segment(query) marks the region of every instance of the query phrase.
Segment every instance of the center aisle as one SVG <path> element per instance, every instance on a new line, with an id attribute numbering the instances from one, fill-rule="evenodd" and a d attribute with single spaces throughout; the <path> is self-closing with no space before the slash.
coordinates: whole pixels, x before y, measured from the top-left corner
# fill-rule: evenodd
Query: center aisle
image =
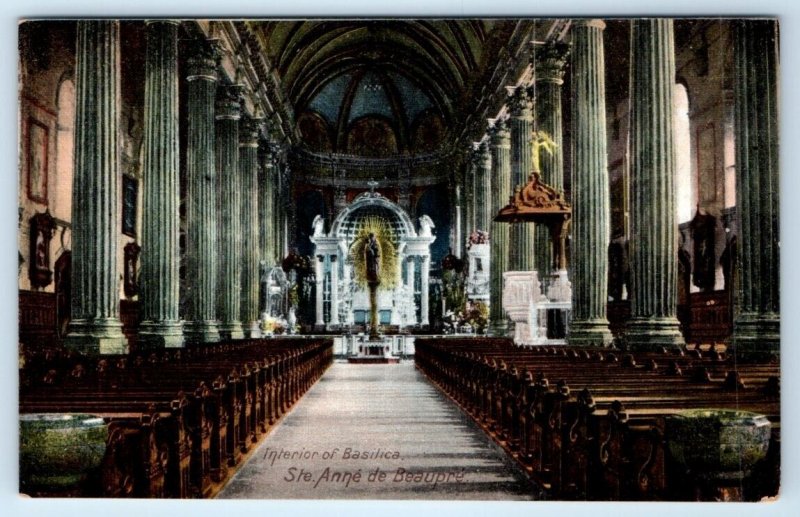
<path id="1" fill-rule="evenodd" d="M 219 494 L 217 498 L 278 499 L 304 498 L 379 499 L 533 499 L 534 489 L 499 449 L 410 363 L 390 365 L 358 365 L 336 362 L 262 443 Z"/>

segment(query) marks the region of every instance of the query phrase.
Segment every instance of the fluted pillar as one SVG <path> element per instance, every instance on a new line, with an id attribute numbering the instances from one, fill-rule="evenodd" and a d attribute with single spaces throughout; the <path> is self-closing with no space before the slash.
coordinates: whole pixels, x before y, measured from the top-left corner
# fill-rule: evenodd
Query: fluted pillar
<path id="1" fill-rule="evenodd" d="M 220 321 L 219 332 L 222 339 L 240 339 L 244 337 L 240 316 L 241 266 L 242 233 L 241 228 L 241 193 L 239 167 L 239 121 L 241 117 L 240 97 L 242 92 L 241 85 L 220 87 L 217 95 L 216 156 L 218 199 L 219 268 L 218 273 L 218 317 Z"/>
<path id="2" fill-rule="evenodd" d="M 488 143 L 485 141 L 480 144 L 476 153 L 475 186 L 475 229 L 489 232 L 491 228 L 491 222 L 493 217 L 496 212 L 492 212 L 493 205 L 492 200 L 492 190 L 493 186 L 492 175 L 492 156 Z"/>
<path id="3" fill-rule="evenodd" d="M 267 144 L 262 151 L 262 165 L 259 171 L 259 178 L 258 185 L 259 191 L 258 208 L 259 216 L 261 259 L 268 271 L 277 264 L 275 251 L 276 229 L 274 221 L 275 171 L 273 150 Z"/>
<path id="4" fill-rule="evenodd" d="M 188 60 L 187 93 L 187 129 L 186 172 L 187 176 L 186 211 L 186 257 L 187 309 L 184 333 L 188 342 L 218 342 L 219 338 L 215 299 L 217 272 L 217 221 L 214 152 L 215 131 L 214 120 L 214 110 L 217 82 L 216 57 L 212 52 L 201 52 Z"/>
<path id="5" fill-rule="evenodd" d="M 780 274 L 778 115 L 778 49 L 777 24 L 775 20 L 753 20 L 734 21 L 734 77 L 736 156 L 736 192 L 739 221 L 736 305 L 734 320 L 733 345 L 737 358 L 758 359 L 780 354 Z"/>
<path id="6" fill-rule="evenodd" d="M 408 256 L 406 259 L 406 283 L 408 294 L 411 297 L 412 305 L 415 298 L 415 260 L 416 260 L 414 256 Z M 412 315 L 412 321 L 408 322 L 409 324 L 416 325 L 417 323 L 416 319 L 416 315 L 414 312 Z"/>
<path id="7" fill-rule="evenodd" d="M 475 230 L 475 183 L 477 163 L 474 157 L 474 152 L 470 151 L 465 165 L 464 184 L 464 208 L 463 213 L 464 223 L 462 228 L 463 238 L 466 241 L 471 232 Z"/>
<path id="8" fill-rule="evenodd" d="M 510 192 L 527 183 L 531 168 L 532 157 L 531 152 L 532 148 L 531 143 L 533 127 L 533 100 L 527 88 L 520 85 L 515 91 L 510 103 L 510 114 L 509 123 L 511 139 L 511 173 Z M 509 229 L 509 271 L 529 271 L 534 269 L 534 223 L 512 223 Z"/>
<path id="9" fill-rule="evenodd" d="M 240 218 L 242 235 L 241 258 L 241 285 L 240 312 L 243 330 L 246 338 L 261 337 L 259 322 L 259 278 L 260 235 L 258 204 L 258 144 L 260 119 L 245 116 L 240 119 L 239 138 L 239 173 L 241 204 Z"/>
<path id="10" fill-rule="evenodd" d="M 502 307 L 503 273 L 509 270 L 509 224 L 494 222 L 493 217 L 509 202 L 511 190 L 510 136 L 504 120 L 498 120 L 491 131 L 492 166 L 490 213 L 492 218 L 490 225 L 490 328 L 492 335 L 505 335 L 507 330 L 506 316 Z"/>
<path id="11" fill-rule="evenodd" d="M 314 262 L 315 268 L 315 316 L 316 314 L 315 326 L 320 327 L 324 327 L 325 323 L 324 318 L 324 261 L 325 257 L 322 255 L 317 255 Z"/>
<path id="12" fill-rule="evenodd" d="M 331 314 L 330 323 L 337 326 L 340 324 L 339 313 L 339 297 L 340 297 L 338 288 L 339 284 L 339 280 L 338 275 L 339 265 L 337 261 L 337 255 L 334 254 L 329 256 L 331 271 L 330 282 L 331 290 L 330 288 L 331 296 Z"/>
<path id="13" fill-rule="evenodd" d="M 71 323 L 64 345 L 88 354 L 118 354 L 126 352 L 127 344 L 119 318 L 119 304 L 117 246 L 120 220 L 119 199 L 120 172 L 118 110 L 120 99 L 120 87 L 119 22 L 104 20 L 77 21 L 76 67 L 75 71 L 76 105 L 74 158 L 74 178 L 72 208 L 72 278 Z"/>
<path id="14" fill-rule="evenodd" d="M 180 192 L 179 184 L 178 89 L 179 84 L 177 54 L 178 21 L 160 20 L 146 22 L 147 42 L 145 72 L 145 84 L 143 170 L 143 221 L 140 283 L 141 287 L 142 319 L 139 329 L 139 342 L 154 347 L 183 347 L 183 326 L 179 316 L 179 214 Z"/>
<path id="15" fill-rule="evenodd" d="M 610 205 L 608 183 L 606 141 L 603 31 L 606 25 L 600 20 L 580 20 L 573 27 L 573 67 L 572 90 L 573 120 L 572 233 L 572 320 L 569 331 L 569 343 L 576 345 L 604 345 L 610 343 L 612 338 L 606 316 L 608 261 L 607 251 L 610 235 L 609 219 Z"/>
<path id="16" fill-rule="evenodd" d="M 423 327 L 429 325 L 429 295 L 431 257 L 429 254 L 422 257 L 421 272 L 420 270 L 421 280 L 421 304 L 420 302 L 421 319 L 420 323 Z"/>
<path id="17" fill-rule="evenodd" d="M 683 344 L 676 313 L 677 297 L 677 251 L 678 231 L 676 217 L 674 177 L 675 173 L 673 113 L 673 95 L 675 72 L 673 22 L 669 19 L 636 19 L 631 21 L 631 56 L 632 60 L 631 101 L 631 192 L 633 196 L 631 210 L 631 317 L 627 329 L 627 339 L 631 349 L 652 349 Z"/>
<path id="18" fill-rule="evenodd" d="M 548 134 L 556 144 L 552 154 L 546 152 L 540 153 L 541 180 L 557 190 L 563 190 L 564 186 L 562 109 L 562 87 L 566 61 L 569 54 L 569 45 L 562 42 L 556 42 L 537 47 L 534 54 L 535 80 L 536 89 L 535 110 L 538 129 Z M 552 240 L 548 227 L 538 224 L 535 228 L 534 246 L 535 250 L 534 264 L 536 270 L 540 272 L 540 278 L 550 273 L 556 266 L 553 262 Z"/>

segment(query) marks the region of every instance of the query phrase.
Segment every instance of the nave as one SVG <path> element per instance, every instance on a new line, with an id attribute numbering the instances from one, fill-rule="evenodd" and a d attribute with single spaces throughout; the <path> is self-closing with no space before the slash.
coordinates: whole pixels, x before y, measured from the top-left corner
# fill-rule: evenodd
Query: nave
<path id="1" fill-rule="evenodd" d="M 364 365 L 335 362 L 255 451 L 219 494 L 217 498 L 277 499 L 292 498 L 383 499 L 431 499 L 520 500 L 535 498 L 535 489 L 497 446 L 409 362 L 393 365 Z M 368 478 L 377 469 L 386 475 L 382 481 L 377 477 Z M 311 473 L 307 481 L 301 470 Z M 361 475 L 360 480 L 352 478 L 358 471 Z"/>

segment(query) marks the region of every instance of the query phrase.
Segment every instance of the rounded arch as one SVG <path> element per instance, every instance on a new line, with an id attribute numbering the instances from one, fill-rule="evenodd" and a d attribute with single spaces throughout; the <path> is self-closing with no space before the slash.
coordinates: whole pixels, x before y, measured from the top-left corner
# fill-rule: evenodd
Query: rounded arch
<path id="1" fill-rule="evenodd" d="M 352 122 L 347 132 L 346 143 L 347 152 L 356 155 L 370 157 L 383 157 L 398 154 L 399 148 L 398 135 L 394 124 L 386 118 L 371 114 Z"/>
<path id="2" fill-rule="evenodd" d="M 445 137 L 446 127 L 442 118 L 434 109 L 427 109 L 420 114 L 414 122 L 412 130 L 412 142 L 411 146 L 414 152 L 429 152 L 437 150 L 441 145 Z"/>
<path id="3" fill-rule="evenodd" d="M 675 165 L 676 201 L 676 219 L 678 223 L 686 222 L 692 219 L 697 202 L 697 173 L 693 166 L 692 153 L 690 110 L 690 102 L 688 90 L 683 82 L 677 82 L 674 86 L 673 111 L 674 123 Z"/>
<path id="4" fill-rule="evenodd" d="M 313 151 L 322 152 L 329 152 L 333 150 L 331 132 L 331 130 L 324 116 L 312 110 L 307 110 L 302 113 L 298 119 L 297 126 L 303 140 L 306 146 Z"/>
<path id="5" fill-rule="evenodd" d="M 359 196 L 344 210 L 338 215 L 331 227 L 330 236 L 340 238 L 350 243 L 358 229 L 358 222 L 367 216 L 374 215 L 383 217 L 391 223 L 398 238 L 407 237 L 416 237 L 416 232 L 412 221 L 408 214 L 399 206 L 378 194 L 366 193 Z"/>
<path id="6" fill-rule="evenodd" d="M 61 78 L 56 95 L 57 114 L 56 137 L 55 184 L 59 185 L 55 192 L 52 211 L 54 216 L 63 220 L 71 220 L 73 175 L 74 129 L 76 111 L 76 97 L 74 80 L 71 73 L 64 73 Z"/>

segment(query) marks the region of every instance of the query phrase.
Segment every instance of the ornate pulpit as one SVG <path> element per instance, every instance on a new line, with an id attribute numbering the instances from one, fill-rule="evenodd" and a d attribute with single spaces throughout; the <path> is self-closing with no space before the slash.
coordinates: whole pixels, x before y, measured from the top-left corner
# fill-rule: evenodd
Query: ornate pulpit
<path id="1" fill-rule="evenodd" d="M 539 173 L 532 172 L 527 184 L 516 187 L 508 205 L 499 211 L 494 220 L 513 224 L 534 223 L 546 225 L 549 229 L 553 245 L 553 262 L 556 271 L 551 278 L 539 277 L 536 272 L 527 272 L 528 276 L 513 272 L 504 274 L 504 308 L 519 327 L 515 333 L 515 342 L 526 345 L 565 344 L 566 328 L 571 308 L 571 285 L 567 277 L 566 240 L 571 222 L 571 206 L 564 198 L 563 193 L 541 182 Z M 506 289 L 510 293 L 525 293 L 525 299 L 505 295 Z M 521 286 L 511 285 L 520 282 L 532 285 Z M 540 278 L 543 285 L 539 285 Z"/>

